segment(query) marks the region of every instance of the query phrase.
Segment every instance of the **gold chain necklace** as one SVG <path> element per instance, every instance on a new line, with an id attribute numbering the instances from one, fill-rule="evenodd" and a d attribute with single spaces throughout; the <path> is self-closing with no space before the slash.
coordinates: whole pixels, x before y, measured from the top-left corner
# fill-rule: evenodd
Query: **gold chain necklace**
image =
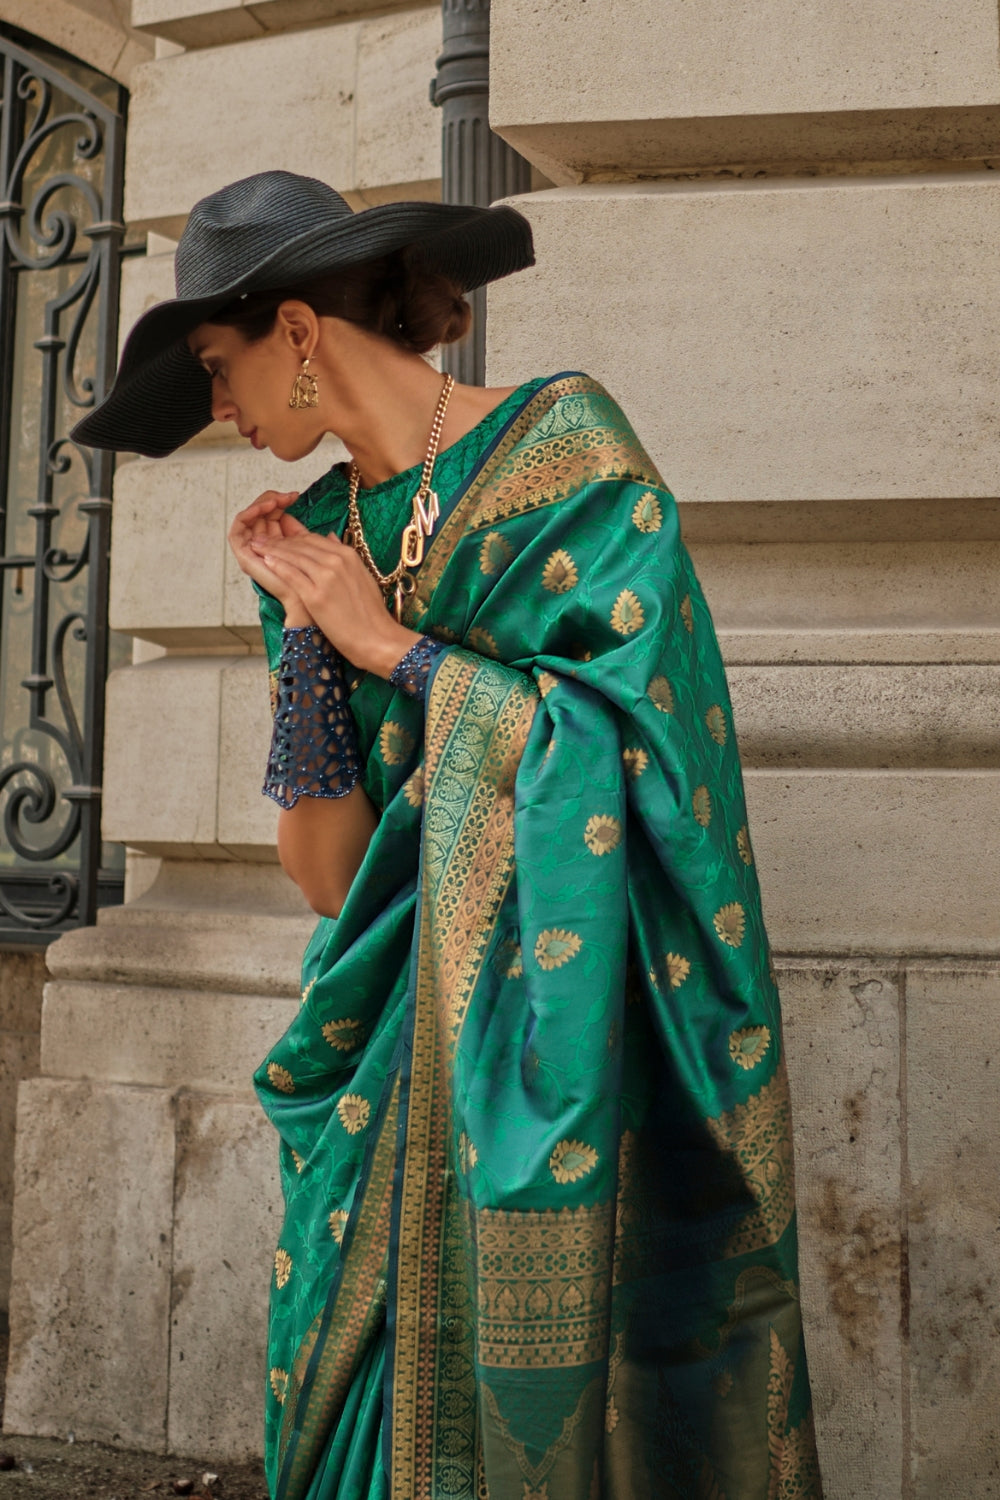
<path id="1" fill-rule="evenodd" d="M 357 500 L 361 476 L 356 464 L 352 460 L 349 477 L 347 540 L 358 552 L 367 569 L 379 584 L 397 620 L 401 622 L 404 599 L 414 592 L 416 584 L 411 570 L 419 566 L 424 557 L 425 541 L 430 538 L 440 514 L 438 495 L 430 487 L 449 398 L 455 383 L 450 373 L 445 379 L 433 419 L 419 486 L 412 503 L 412 518 L 402 532 L 400 560 L 390 574 L 381 574 L 365 539 Z"/>

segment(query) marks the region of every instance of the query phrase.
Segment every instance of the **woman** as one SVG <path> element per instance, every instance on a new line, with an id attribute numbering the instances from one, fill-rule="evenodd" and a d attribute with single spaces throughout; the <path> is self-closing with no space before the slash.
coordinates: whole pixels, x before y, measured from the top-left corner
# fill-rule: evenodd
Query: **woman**
<path id="1" fill-rule="evenodd" d="M 586 375 L 565 374 L 502 391 L 452 387 L 420 355 L 467 327 L 462 291 L 531 264 L 530 230 L 513 210 L 394 204 L 354 215 L 328 187 L 285 173 L 263 173 L 197 204 L 177 252 L 178 298 L 146 314 L 130 337 L 112 396 L 76 430 L 81 441 L 155 454 L 171 451 L 215 415 L 285 460 L 300 458 L 333 431 L 352 455 L 300 496 L 267 492 L 240 514 L 229 540 L 258 590 L 278 709 L 264 789 L 278 800 L 280 859 L 322 917 L 305 956 L 303 1008 L 257 1074 L 260 1096 L 279 1133 L 286 1213 L 273 1273 L 266 1460 L 274 1497 L 536 1500 L 819 1496 L 798 1302 L 789 1111 L 778 1018 L 725 680 L 708 611 L 680 540 L 673 500 L 613 399 Z"/>

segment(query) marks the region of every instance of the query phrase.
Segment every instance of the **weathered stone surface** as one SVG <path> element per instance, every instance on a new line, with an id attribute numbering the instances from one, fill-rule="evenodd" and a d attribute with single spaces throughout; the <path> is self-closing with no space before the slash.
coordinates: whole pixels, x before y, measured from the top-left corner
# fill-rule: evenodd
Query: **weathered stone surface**
<path id="1" fill-rule="evenodd" d="M 79 1438 L 126 1443 L 145 1449 L 162 1450 L 166 1434 L 169 1299 L 174 1161 L 173 1099 L 167 1092 L 38 1079 L 22 1084 L 19 1093 L 10 1352 L 4 1425 L 9 1432 L 62 1435 L 71 1428 Z"/>
<path id="2" fill-rule="evenodd" d="M 541 8 L 531 0 L 496 0 L 491 13 L 491 119 L 493 126 L 555 181 L 604 178 L 702 165 L 826 159 L 884 161 L 894 158 L 980 154 L 998 139 L 995 107 L 985 143 L 978 139 L 976 115 L 1000 104 L 1000 78 L 997 73 L 998 17 L 991 0 L 970 0 L 958 19 L 946 0 L 877 0 L 817 10 L 788 0 L 766 0 L 751 7 L 733 0 L 710 0 L 694 9 L 678 0 L 635 0 L 615 8 L 555 0 Z"/>
<path id="3" fill-rule="evenodd" d="M 903 1354 L 900 1327 L 901 1204 L 899 975 L 891 970 L 778 962 L 794 1117 L 803 1303 L 826 1500 L 899 1496 L 905 1464 L 901 1378 Z"/>
<path id="4" fill-rule="evenodd" d="M 778 952 L 994 954 L 1000 951 L 995 894 L 1000 887 L 1000 840 L 997 830 L 1000 778 L 999 772 L 749 771 L 746 778 L 750 824 L 771 938 Z"/>
<path id="5" fill-rule="evenodd" d="M 0 1029 L 0 1311 L 8 1308 L 12 1248 L 11 1225 L 17 1091 L 21 1081 L 36 1076 L 39 1069 L 39 1041 L 37 1029 L 33 1032 L 18 1033 Z"/>
<path id="6" fill-rule="evenodd" d="M 210 1453 L 221 1460 L 244 1457 L 260 1451 L 266 1368 L 266 1323 L 269 1280 L 281 1219 L 281 1195 L 277 1175 L 277 1136 L 257 1105 L 194 1096 L 179 1100 L 171 1331 L 168 1442 L 172 1451 Z"/>
<path id="7" fill-rule="evenodd" d="M 238 177 L 274 167 L 321 176 L 343 192 L 380 190 L 402 197 L 417 183 L 423 196 L 432 190 L 426 179 L 437 178 L 440 122 L 426 95 L 440 34 L 440 18 L 432 6 L 367 21 L 350 21 L 316 30 L 292 31 L 153 61 L 136 72 L 131 100 L 125 211 L 129 221 L 177 235 L 194 201 Z M 267 131 L 248 132 L 246 124 L 274 94 L 274 79 L 295 79 L 295 87 L 282 90 L 280 107 L 269 113 Z M 372 149 L 365 143 L 370 132 L 375 143 Z"/>
<path id="8" fill-rule="evenodd" d="M 275 802 L 260 793 L 272 730 L 267 660 L 258 654 L 231 665 L 223 672 L 219 754 L 222 771 L 218 784 L 218 843 L 236 857 L 273 858 L 278 812 Z"/>
<path id="9" fill-rule="evenodd" d="M 0 1031 L 23 1032 L 37 1032 L 40 1024 L 43 985 L 45 980 L 45 961 L 43 951 L 23 952 L 0 952 Z"/>
<path id="10" fill-rule="evenodd" d="M 1000 1050 L 997 1021 L 1000 1014 L 1000 969 L 995 965 L 965 966 L 912 966 L 907 973 L 907 1081 L 909 1170 L 912 1184 L 909 1211 L 912 1300 L 911 1393 L 914 1438 L 911 1492 L 916 1500 L 958 1500 L 1000 1493 L 1000 1247 L 997 1205 L 998 1120 L 1000 1116 Z M 966 877 L 971 884 L 982 877 L 977 868 Z"/>
<path id="11" fill-rule="evenodd" d="M 259 36 L 289 27 L 319 23 L 376 10 L 389 10 L 384 0 L 132 0 L 134 25 L 159 36 L 170 38 L 189 49 L 223 44 Z M 399 0 L 390 0 L 398 7 Z"/>
<path id="12" fill-rule="evenodd" d="M 678 496 L 685 501 L 867 500 L 994 496 L 1000 456 L 1000 405 L 993 353 L 1000 343 L 1000 298 L 989 294 L 998 276 L 992 249 L 1000 236 L 1000 184 L 993 175 L 727 185 L 670 183 L 561 189 L 518 200 L 535 228 L 537 267 L 494 284 L 489 295 L 489 381 L 505 385 L 539 372 L 583 368 L 621 397 L 631 420 Z M 641 277 L 623 247 L 642 255 Z"/>
<path id="13" fill-rule="evenodd" d="M 46 1076 L 171 1088 L 182 1087 L 201 1092 L 250 1094 L 252 1074 L 271 1045 L 283 1033 L 296 1012 L 298 1000 L 248 995 L 90 982 L 54 982 L 47 987 L 42 1067 Z"/>
<path id="14" fill-rule="evenodd" d="M 129 0 L 1 0 L 0 19 L 48 41 L 128 86 L 135 68 L 153 55 L 152 39 L 135 30 L 129 23 Z"/>

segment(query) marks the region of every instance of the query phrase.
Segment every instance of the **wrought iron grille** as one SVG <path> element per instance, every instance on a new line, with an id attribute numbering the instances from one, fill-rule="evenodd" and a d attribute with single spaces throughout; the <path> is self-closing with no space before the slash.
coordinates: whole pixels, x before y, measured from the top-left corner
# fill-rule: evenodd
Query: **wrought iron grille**
<path id="1" fill-rule="evenodd" d="M 45 943 L 61 930 L 94 921 L 97 905 L 121 900 L 121 851 L 102 851 L 100 831 L 104 698 L 109 642 L 107 613 L 112 455 L 81 449 L 66 436 L 75 419 L 104 395 L 114 370 L 120 266 L 125 228 L 122 219 L 125 92 L 111 79 L 4 25 L 0 37 L 0 691 L 0 944 Z"/>

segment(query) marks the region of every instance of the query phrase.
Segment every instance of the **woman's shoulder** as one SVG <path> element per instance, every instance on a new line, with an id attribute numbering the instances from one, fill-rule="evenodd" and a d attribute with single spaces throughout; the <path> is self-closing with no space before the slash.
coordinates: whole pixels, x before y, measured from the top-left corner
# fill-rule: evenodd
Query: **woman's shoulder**
<path id="1" fill-rule="evenodd" d="M 570 453 L 602 455 L 604 460 L 597 468 L 607 470 L 607 477 L 634 477 L 648 484 L 662 484 L 660 476 L 617 399 L 599 380 L 582 371 L 566 370 L 543 378 L 526 406 L 532 420 L 524 427 L 523 440 L 527 446 L 558 446 L 568 457 Z"/>
<path id="2" fill-rule="evenodd" d="M 338 462 L 309 485 L 288 509 L 288 513 L 312 531 L 320 530 L 327 534 L 334 530 L 339 530 L 346 519 L 348 504 L 348 480 L 346 463 Z"/>

